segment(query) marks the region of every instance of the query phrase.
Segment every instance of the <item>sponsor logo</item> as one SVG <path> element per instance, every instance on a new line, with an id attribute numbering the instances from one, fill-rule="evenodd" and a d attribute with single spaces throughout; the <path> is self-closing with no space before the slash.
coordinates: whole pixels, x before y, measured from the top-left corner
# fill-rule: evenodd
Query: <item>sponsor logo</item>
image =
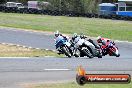
<path id="1" fill-rule="evenodd" d="M 76 76 L 76 80 L 79 85 L 83 85 L 87 83 L 130 83 L 131 81 L 131 76 L 128 74 L 86 74 L 85 70 L 80 66 L 78 69 L 78 72 Z"/>

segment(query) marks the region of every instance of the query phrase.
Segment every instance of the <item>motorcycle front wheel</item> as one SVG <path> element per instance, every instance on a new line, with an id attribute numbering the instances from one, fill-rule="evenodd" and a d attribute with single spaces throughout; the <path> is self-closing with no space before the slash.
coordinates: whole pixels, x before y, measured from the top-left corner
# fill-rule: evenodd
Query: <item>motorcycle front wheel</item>
<path id="1" fill-rule="evenodd" d="M 69 49 L 65 46 L 61 48 L 63 49 L 62 50 L 64 54 L 70 58 L 71 58 L 72 55 L 71 54 Z"/>
<path id="2" fill-rule="evenodd" d="M 83 49 L 83 52 L 87 57 L 92 58 L 93 58 L 93 56 L 89 50 L 87 49 Z"/>

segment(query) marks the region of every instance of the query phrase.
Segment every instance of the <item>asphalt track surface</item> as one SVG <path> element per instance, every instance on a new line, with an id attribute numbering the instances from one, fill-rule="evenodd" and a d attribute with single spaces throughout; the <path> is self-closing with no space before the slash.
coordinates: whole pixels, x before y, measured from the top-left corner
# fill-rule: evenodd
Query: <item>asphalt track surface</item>
<path id="1" fill-rule="evenodd" d="M 75 80 L 75 77 L 77 66 L 81 65 L 85 68 L 88 73 L 127 73 L 132 74 L 132 45 L 131 43 L 127 43 L 119 42 L 121 43 L 116 42 L 117 46 L 119 47 L 119 51 L 121 55 L 119 58 L 106 56 L 101 59 L 95 58 L 91 59 L 85 58 L 56 58 L 52 57 L 48 58 L 41 57 L 35 58 L 1 58 L 0 61 L 0 88 L 19 88 L 23 87 L 19 85 L 26 83 L 37 82 L 56 81 L 71 80 Z M 48 34 L 44 33 L 27 31 L 11 29 L 4 28 L 0 28 L 0 43 L 4 42 L 5 43 L 10 43 L 17 44 L 34 47 L 35 48 L 47 49 L 51 49 L 53 50 L 55 49 L 54 44 L 54 38 L 52 34 Z M 54 69 L 56 69 L 63 69 L 60 71 Z M 52 68 L 52 72 L 51 70 Z"/>

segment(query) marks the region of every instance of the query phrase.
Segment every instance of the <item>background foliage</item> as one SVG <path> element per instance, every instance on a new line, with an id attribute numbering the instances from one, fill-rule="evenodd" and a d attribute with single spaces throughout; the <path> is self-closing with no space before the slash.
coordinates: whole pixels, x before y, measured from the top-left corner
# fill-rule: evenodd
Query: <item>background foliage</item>
<path id="1" fill-rule="evenodd" d="M 118 0 L 36 0 L 39 1 L 45 1 L 51 3 L 52 8 L 51 9 L 51 10 L 64 11 L 73 11 L 79 13 L 88 13 L 88 12 L 92 13 L 96 13 L 98 10 L 98 4 L 102 2 L 115 2 Z M 26 3 L 30 0 L 0 0 L 0 3 L 3 3 L 9 1 L 14 1 L 19 2 Z"/>

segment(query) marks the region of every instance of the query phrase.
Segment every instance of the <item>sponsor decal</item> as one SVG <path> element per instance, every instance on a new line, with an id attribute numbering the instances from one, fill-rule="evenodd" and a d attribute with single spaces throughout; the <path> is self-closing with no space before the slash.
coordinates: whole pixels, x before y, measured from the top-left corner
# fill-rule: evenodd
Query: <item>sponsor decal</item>
<path id="1" fill-rule="evenodd" d="M 125 83 L 130 83 L 131 81 L 131 76 L 128 74 L 86 74 L 85 70 L 81 67 L 83 66 L 81 66 L 78 68 L 78 72 L 76 76 L 76 80 L 79 85 L 83 85 L 87 83 L 122 83 L 120 84 Z"/>

